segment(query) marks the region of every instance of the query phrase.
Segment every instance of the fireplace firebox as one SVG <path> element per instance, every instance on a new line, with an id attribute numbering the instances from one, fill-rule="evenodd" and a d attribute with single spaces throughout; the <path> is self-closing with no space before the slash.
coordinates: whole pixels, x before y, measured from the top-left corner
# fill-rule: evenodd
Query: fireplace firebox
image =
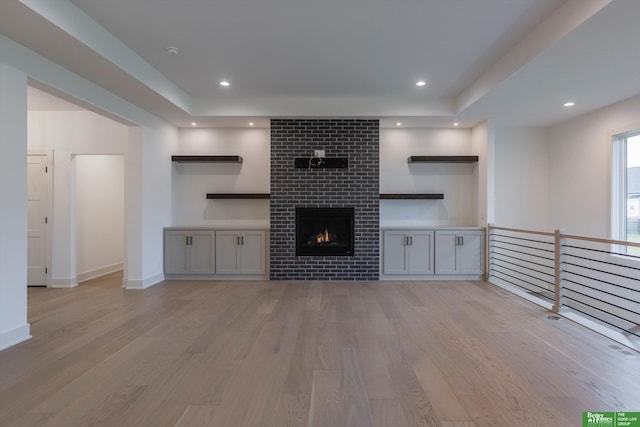
<path id="1" fill-rule="evenodd" d="M 354 208 L 308 208 L 296 207 L 296 256 L 330 255 L 335 256 L 354 256 Z"/>

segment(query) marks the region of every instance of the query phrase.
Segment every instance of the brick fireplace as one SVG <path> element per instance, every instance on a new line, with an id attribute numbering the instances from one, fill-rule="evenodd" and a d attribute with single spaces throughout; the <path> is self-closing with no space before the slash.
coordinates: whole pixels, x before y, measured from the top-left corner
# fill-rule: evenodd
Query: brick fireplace
<path id="1" fill-rule="evenodd" d="M 271 280 L 378 280 L 379 273 L 379 120 L 337 119 L 273 119 L 271 125 L 270 272 Z M 353 209 L 353 241 L 351 254 L 330 254 L 331 250 L 320 249 L 314 254 L 300 255 L 296 253 L 296 209 L 319 208 Z M 326 158 L 344 158 L 348 160 L 347 168 L 294 168 L 295 158 L 309 157 L 315 150 L 324 150 Z M 319 244 L 323 248 L 328 248 L 329 244 Z"/>

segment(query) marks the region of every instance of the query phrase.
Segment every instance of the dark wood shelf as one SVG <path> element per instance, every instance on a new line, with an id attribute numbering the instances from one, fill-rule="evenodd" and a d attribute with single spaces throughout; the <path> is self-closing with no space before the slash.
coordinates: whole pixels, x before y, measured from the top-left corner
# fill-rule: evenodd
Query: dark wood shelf
<path id="1" fill-rule="evenodd" d="M 479 156 L 410 156 L 408 159 L 408 163 L 473 163 L 478 162 Z"/>
<path id="2" fill-rule="evenodd" d="M 207 193 L 206 196 L 207 199 L 270 199 L 270 193 Z"/>
<path id="3" fill-rule="evenodd" d="M 175 155 L 170 159 L 174 162 L 183 163 L 242 163 L 243 161 L 242 157 L 237 155 Z"/>
<path id="4" fill-rule="evenodd" d="M 382 200 L 437 200 L 444 199 L 444 193 L 436 193 L 414 194 L 406 194 L 390 193 L 385 194 L 380 194 L 379 197 Z"/>

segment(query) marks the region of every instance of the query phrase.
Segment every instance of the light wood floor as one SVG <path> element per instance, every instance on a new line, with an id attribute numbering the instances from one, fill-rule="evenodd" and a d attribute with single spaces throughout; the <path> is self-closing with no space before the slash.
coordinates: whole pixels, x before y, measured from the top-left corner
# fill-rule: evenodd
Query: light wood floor
<path id="1" fill-rule="evenodd" d="M 640 356 L 635 352 L 626 354 L 613 342 L 567 320 L 548 320 L 549 312 L 483 282 L 385 282 L 361 283 L 317 282 L 167 282 L 143 291 L 123 291 L 117 274 L 71 289 L 29 289 L 29 319 L 34 339 L 0 353 L 0 426 L 331 426 L 580 426 L 582 410 L 640 411 Z"/>

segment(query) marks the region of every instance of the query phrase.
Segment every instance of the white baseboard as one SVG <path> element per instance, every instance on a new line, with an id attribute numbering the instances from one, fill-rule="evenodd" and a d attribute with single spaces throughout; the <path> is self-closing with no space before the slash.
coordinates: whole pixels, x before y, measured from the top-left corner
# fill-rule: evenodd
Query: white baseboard
<path id="1" fill-rule="evenodd" d="M 8 348 L 15 345 L 27 340 L 31 338 L 30 331 L 30 323 L 25 324 L 11 330 L 0 333 L 0 351 Z"/>
<path id="2" fill-rule="evenodd" d="M 68 278 L 64 279 L 56 278 L 52 279 L 50 287 L 53 288 L 73 288 L 77 286 L 78 286 L 78 281 L 76 277 L 71 277 L 73 278 Z"/>
<path id="3" fill-rule="evenodd" d="M 124 288 L 128 290 L 136 290 L 145 289 L 149 287 L 164 281 L 164 274 L 161 273 L 154 276 L 149 277 L 143 280 L 124 280 Z"/>
<path id="4" fill-rule="evenodd" d="M 124 263 L 118 263 L 108 266 L 102 267 L 85 272 L 77 274 L 78 283 L 82 283 L 82 282 L 100 277 L 109 274 L 119 271 L 122 271 L 124 268 Z"/>
<path id="5" fill-rule="evenodd" d="M 526 292 L 514 286 L 495 277 L 489 277 L 487 281 L 492 284 L 518 296 L 531 302 L 550 310 L 553 308 L 553 303 Z"/>

